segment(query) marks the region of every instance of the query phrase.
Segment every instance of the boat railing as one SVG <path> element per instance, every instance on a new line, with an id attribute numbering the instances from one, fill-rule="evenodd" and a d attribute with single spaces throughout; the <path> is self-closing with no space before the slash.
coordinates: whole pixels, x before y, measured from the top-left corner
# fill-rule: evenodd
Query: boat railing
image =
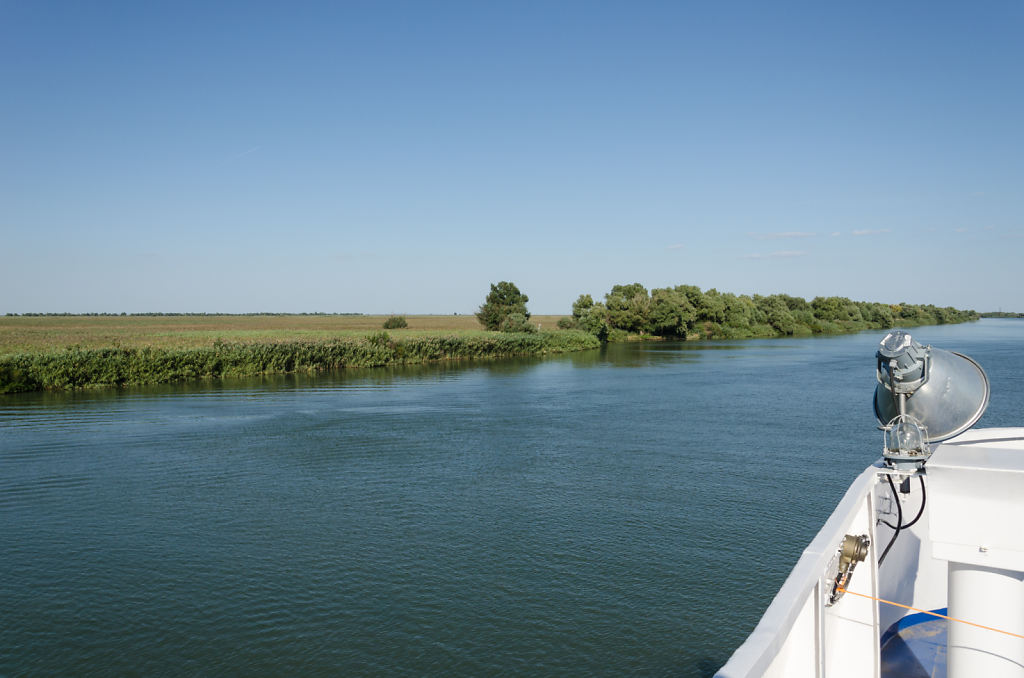
<path id="1" fill-rule="evenodd" d="M 859 566 L 846 586 L 850 590 L 878 597 L 875 539 L 875 494 L 879 487 L 879 475 L 885 471 L 880 460 L 861 474 L 852 484 L 826 523 L 802 554 L 796 565 L 754 630 L 716 675 L 721 678 L 855 676 L 861 678 L 879 675 L 878 608 L 873 601 L 856 596 L 842 596 L 832 605 L 831 600 L 835 587 L 834 577 L 844 539 L 849 535 L 864 535 L 869 539 L 871 555 Z M 830 637 L 842 637 L 842 643 L 829 643 Z"/>

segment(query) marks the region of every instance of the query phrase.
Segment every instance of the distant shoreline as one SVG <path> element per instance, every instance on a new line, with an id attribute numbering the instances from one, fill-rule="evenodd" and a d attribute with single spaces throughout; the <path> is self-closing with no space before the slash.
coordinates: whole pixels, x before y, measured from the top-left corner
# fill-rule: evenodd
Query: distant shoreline
<path id="1" fill-rule="evenodd" d="M 443 361 L 545 355 L 600 348 L 600 338 L 580 330 L 554 329 L 560 316 L 532 316 L 529 320 L 541 330 L 530 335 L 483 331 L 473 315 L 408 316 L 408 329 L 383 331 L 385 317 L 348 314 L 254 314 L 213 316 L 204 314 L 90 315 L 42 315 L 0 316 L 0 393 L 129 386 L 221 378 L 322 371 L 342 368 L 416 364 Z M 611 341 L 682 340 L 686 338 L 620 333 Z M 847 334 L 875 328 L 835 322 L 823 335 Z"/>

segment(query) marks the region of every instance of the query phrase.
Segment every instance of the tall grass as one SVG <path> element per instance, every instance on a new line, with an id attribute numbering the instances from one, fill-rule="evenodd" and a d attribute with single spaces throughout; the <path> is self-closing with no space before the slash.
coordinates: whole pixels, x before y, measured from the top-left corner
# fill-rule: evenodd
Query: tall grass
<path id="1" fill-rule="evenodd" d="M 360 338 L 343 338 L 320 341 L 296 341 L 265 343 L 229 343 L 218 341 L 213 346 L 179 349 L 146 347 L 70 348 L 58 351 L 0 356 L 0 393 L 178 382 L 197 379 L 326 370 L 342 368 L 410 364 L 445 360 L 487 358 L 569 352 L 600 347 L 597 338 L 580 331 L 543 332 L 535 334 L 498 334 L 396 337 L 382 331 Z"/>

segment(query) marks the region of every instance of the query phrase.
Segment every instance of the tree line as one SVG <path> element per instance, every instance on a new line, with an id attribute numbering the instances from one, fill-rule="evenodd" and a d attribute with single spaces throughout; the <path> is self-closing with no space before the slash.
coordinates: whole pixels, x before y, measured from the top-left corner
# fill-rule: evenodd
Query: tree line
<path id="1" fill-rule="evenodd" d="M 956 323 L 977 320 L 980 315 L 976 311 L 907 303 L 889 304 L 851 300 L 845 297 L 816 297 L 811 301 L 784 294 L 748 296 L 719 291 L 713 288 L 706 291 L 690 284 L 648 290 L 640 283 L 613 286 L 602 301 L 595 302 L 589 294 L 581 294 L 572 307 L 572 316 L 559 320 L 560 329 L 583 329 L 604 341 L 620 341 L 631 335 L 694 339 L 734 339 L 845 333 L 871 329 L 885 329 L 899 325 L 908 326 Z"/>

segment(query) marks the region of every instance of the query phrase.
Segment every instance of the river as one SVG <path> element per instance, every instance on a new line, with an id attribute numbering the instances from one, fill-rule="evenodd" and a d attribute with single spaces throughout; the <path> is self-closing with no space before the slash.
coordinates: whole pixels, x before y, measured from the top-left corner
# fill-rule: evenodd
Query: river
<path id="1" fill-rule="evenodd" d="M 603 675 L 708 676 L 750 632 L 803 549 L 856 475 L 880 455 L 881 439 L 871 411 L 875 348 L 883 331 L 828 338 L 629 344 L 555 358 L 423 366 L 134 389 L 0 396 L 0 675 L 134 675 L 556 676 Z M 970 355 L 985 368 L 992 382 L 992 401 L 979 426 L 1024 425 L 1024 320 L 992 320 L 911 330 L 920 341 Z"/>

